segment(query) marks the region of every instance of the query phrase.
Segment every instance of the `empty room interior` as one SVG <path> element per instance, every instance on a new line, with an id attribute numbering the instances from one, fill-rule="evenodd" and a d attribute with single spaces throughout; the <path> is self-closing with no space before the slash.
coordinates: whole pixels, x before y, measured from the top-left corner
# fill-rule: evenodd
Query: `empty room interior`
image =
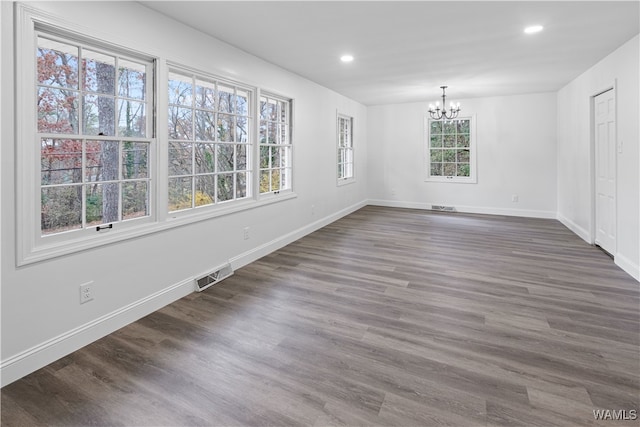
<path id="1" fill-rule="evenodd" d="M 640 1 L 41 1 L 0 1 L 0 48 L 1 426 L 255 426 L 386 426 L 637 425 L 640 403 Z"/>

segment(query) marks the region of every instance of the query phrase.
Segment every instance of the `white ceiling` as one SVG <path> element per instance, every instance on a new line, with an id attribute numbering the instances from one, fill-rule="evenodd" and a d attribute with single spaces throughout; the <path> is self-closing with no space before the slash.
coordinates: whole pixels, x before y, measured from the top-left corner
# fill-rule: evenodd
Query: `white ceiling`
<path id="1" fill-rule="evenodd" d="M 469 1 L 256 1 L 141 1 L 144 5 L 192 27 L 367 105 L 436 100 L 441 93 L 439 85 L 448 84 L 448 99 L 492 96 L 557 90 L 638 33 L 640 25 L 640 2 L 636 1 L 536 1 Z M 533 35 L 523 34 L 524 26 L 541 23 L 545 28 L 543 32 Z M 350 64 L 340 63 L 339 56 L 350 52 L 356 59 Z"/>

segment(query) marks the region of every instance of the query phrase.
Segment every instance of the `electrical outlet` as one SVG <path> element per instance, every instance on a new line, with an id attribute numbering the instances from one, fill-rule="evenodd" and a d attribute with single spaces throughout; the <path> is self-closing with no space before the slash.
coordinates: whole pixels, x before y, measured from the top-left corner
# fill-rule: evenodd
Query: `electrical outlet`
<path id="1" fill-rule="evenodd" d="M 249 231 L 249 227 L 245 227 L 243 231 L 244 233 L 244 240 L 248 240 L 250 237 Z"/>
<path id="2" fill-rule="evenodd" d="M 84 284 L 80 285 L 80 303 L 82 304 L 90 301 L 93 300 L 93 287 L 92 289 L 93 282 L 89 282 Z"/>
<path id="3" fill-rule="evenodd" d="M 519 202 L 519 196 L 517 195 L 512 195 L 512 199 L 511 199 L 513 203 L 515 203 Z"/>

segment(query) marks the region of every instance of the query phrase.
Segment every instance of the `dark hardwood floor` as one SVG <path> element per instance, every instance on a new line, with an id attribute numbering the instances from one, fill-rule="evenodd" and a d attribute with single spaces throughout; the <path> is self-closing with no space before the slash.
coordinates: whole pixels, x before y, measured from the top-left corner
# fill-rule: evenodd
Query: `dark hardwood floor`
<path id="1" fill-rule="evenodd" d="M 557 221 L 372 207 L 366 207 L 240 270 L 220 284 L 172 304 L 2 389 L 2 425 L 245 426 L 423 426 L 440 425 L 471 426 L 638 425 L 638 421 L 595 421 L 593 410 L 623 410 L 627 419 L 640 409 L 640 286 L 601 251 L 586 244 Z"/>

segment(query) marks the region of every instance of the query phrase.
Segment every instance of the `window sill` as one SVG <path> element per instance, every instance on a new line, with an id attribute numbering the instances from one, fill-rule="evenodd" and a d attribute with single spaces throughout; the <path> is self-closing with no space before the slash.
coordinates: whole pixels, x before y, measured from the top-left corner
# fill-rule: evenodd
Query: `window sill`
<path id="1" fill-rule="evenodd" d="M 423 180 L 426 182 L 448 183 L 471 184 L 476 184 L 478 180 L 474 177 L 467 178 L 455 177 L 428 177 Z"/>
<path id="2" fill-rule="evenodd" d="M 40 262 L 55 258 L 128 240 L 186 225 L 203 221 L 284 201 L 296 198 L 297 194 L 293 192 L 290 192 L 259 200 L 251 199 L 241 202 L 219 206 L 208 209 L 204 207 L 190 211 L 175 212 L 168 214 L 166 221 L 133 225 L 121 230 L 114 229 L 81 239 L 39 245 L 17 260 L 17 267 Z"/>
<path id="3" fill-rule="evenodd" d="M 355 183 L 357 179 L 353 178 L 348 178 L 346 179 L 338 179 L 337 184 L 338 187 Z"/>

